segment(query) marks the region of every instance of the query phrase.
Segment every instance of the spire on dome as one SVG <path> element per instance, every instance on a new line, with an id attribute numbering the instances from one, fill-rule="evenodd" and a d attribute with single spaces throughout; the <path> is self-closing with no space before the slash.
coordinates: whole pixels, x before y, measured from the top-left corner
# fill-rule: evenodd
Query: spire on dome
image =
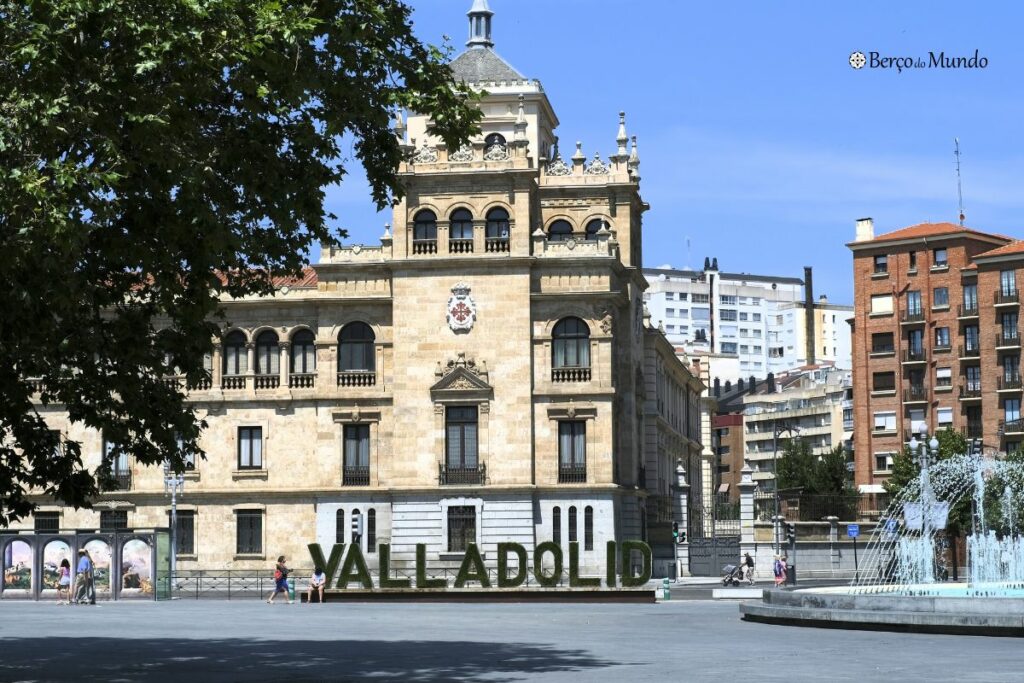
<path id="1" fill-rule="evenodd" d="M 490 9 L 486 0 L 474 0 L 472 7 L 467 13 L 469 20 L 469 39 L 466 44 L 468 48 L 493 48 L 494 43 L 491 38 L 491 20 L 493 13 Z"/>

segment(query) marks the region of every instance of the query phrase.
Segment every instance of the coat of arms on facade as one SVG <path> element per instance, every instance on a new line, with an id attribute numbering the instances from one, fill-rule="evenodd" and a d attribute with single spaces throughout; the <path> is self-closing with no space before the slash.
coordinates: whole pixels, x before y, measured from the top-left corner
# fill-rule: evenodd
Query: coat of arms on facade
<path id="1" fill-rule="evenodd" d="M 451 288 L 452 295 L 447 302 L 447 321 L 451 330 L 457 332 L 471 330 L 476 318 L 476 306 L 470 294 L 469 285 L 461 281 Z"/>

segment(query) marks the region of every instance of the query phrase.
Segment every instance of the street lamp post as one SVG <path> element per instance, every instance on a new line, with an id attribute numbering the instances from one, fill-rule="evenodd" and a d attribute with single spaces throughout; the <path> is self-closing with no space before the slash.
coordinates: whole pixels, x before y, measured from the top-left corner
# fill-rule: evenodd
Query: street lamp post
<path id="1" fill-rule="evenodd" d="M 779 528 L 780 506 L 778 470 L 777 466 L 778 460 L 778 438 L 781 433 L 788 433 L 792 436 L 794 432 L 799 434 L 799 428 L 787 423 L 780 428 L 777 423 L 777 418 L 772 418 L 773 430 L 773 478 L 774 500 L 774 513 L 773 524 L 774 528 L 775 554 L 777 555 L 781 554 L 781 540 L 779 536 Z"/>
<path id="2" fill-rule="evenodd" d="M 929 534 L 929 518 L 932 505 L 933 492 L 931 487 L 929 466 L 931 457 L 937 457 L 939 444 L 937 439 L 934 435 L 926 444 L 927 428 L 922 425 L 920 433 L 921 439 L 920 443 L 914 435 L 908 445 L 917 458 L 921 468 L 921 497 L 922 519 L 922 537 L 927 538 Z"/>
<path id="3" fill-rule="evenodd" d="M 171 499 L 170 542 L 170 570 L 172 582 L 176 569 L 177 520 L 176 508 L 177 497 L 180 490 L 183 494 L 185 478 L 183 474 L 177 474 L 170 469 L 170 463 L 166 460 L 163 467 L 164 473 L 164 488 L 165 494 L 169 494 Z"/>

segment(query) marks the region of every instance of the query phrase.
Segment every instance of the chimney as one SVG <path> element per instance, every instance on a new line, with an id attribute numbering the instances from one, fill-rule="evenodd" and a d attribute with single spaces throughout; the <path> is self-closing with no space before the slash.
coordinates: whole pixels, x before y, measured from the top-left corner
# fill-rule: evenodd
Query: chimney
<path id="1" fill-rule="evenodd" d="M 730 393 L 732 389 L 732 385 L 730 380 L 726 380 L 724 387 L 726 393 Z"/>
<path id="2" fill-rule="evenodd" d="M 738 379 L 737 384 L 737 389 L 739 392 L 743 392 L 745 387 L 744 386 L 744 380 L 742 377 Z"/>
<path id="3" fill-rule="evenodd" d="M 708 271 L 706 270 L 710 270 L 711 267 L 710 262 L 710 258 L 706 256 L 704 260 L 704 266 L 703 270 Z"/>
<path id="4" fill-rule="evenodd" d="M 713 382 L 713 393 L 715 397 L 719 397 L 721 394 L 721 389 L 720 378 L 716 377 Z"/>
<path id="5" fill-rule="evenodd" d="M 774 373 L 769 372 L 766 379 L 767 383 L 768 393 L 775 393 L 775 382 Z"/>
<path id="6" fill-rule="evenodd" d="M 874 232 L 873 219 L 869 217 L 865 218 L 857 219 L 856 223 L 855 238 L 856 242 L 868 241 L 874 239 Z"/>
<path id="7" fill-rule="evenodd" d="M 816 322 L 815 309 L 813 295 L 813 285 L 812 268 L 807 265 L 804 269 L 805 305 L 805 335 L 806 365 L 815 365 L 815 328 Z"/>
<path id="8" fill-rule="evenodd" d="M 754 391 L 756 389 L 757 383 L 756 377 L 752 374 L 749 379 L 749 387 L 750 391 Z"/>

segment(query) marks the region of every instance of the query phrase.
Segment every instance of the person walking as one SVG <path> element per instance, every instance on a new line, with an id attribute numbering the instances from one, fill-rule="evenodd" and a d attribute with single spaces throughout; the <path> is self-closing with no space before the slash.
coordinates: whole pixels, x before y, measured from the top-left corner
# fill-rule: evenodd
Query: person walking
<path id="1" fill-rule="evenodd" d="M 71 604 L 70 569 L 69 559 L 65 558 L 61 562 L 58 570 L 59 576 L 58 575 L 57 593 L 58 599 L 57 604 Z"/>
<path id="2" fill-rule="evenodd" d="M 289 569 L 286 564 L 286 559 L 283 555 L 278 558 L 275 568 L 274 576 L 275 584 L 275 588 L 267 600 L 267 604 L 273 604 L 275 598 L 278 593 L 284 593 L 289 604 L 293 602 L 288 593 L 288 577 Z"/>
<path id="3" fill-rule="evenodd" d="M 90 577 L 92 570 L 92 562 L 85 548 L 78 551 L 78 562 L 76 568 L 75 595 L 74 601 L 79 604 L 83 604 L 88 601 L 90 589 Z"/>
<path id="4" fill-rule="evenodd" d="M 324 589 L 326 581 L 326 576 L 321 567 L 317 566 L 312 574 L 307 595 L 307 603 L 312 605 L 312 595 L 314 591 L 318 592 L 319 598 L 319 603 L 323 605 L 324 599 Z"/>
<path id="5" fill-rule="evenodd" d="M 755 563 L 749 552 L 745 553 L 743 564 L 745 568 L 745 573 L 748 583 L 752 585 L 754 584 L 754 571 Z"/>
<path id="6" fill-rule="evenodd" d="M 785 569 L 783 557 L 776 554 L 773 566 L 773 572 L 775 579 L 775 587 L 781 586 L 785 580 Z"/>

